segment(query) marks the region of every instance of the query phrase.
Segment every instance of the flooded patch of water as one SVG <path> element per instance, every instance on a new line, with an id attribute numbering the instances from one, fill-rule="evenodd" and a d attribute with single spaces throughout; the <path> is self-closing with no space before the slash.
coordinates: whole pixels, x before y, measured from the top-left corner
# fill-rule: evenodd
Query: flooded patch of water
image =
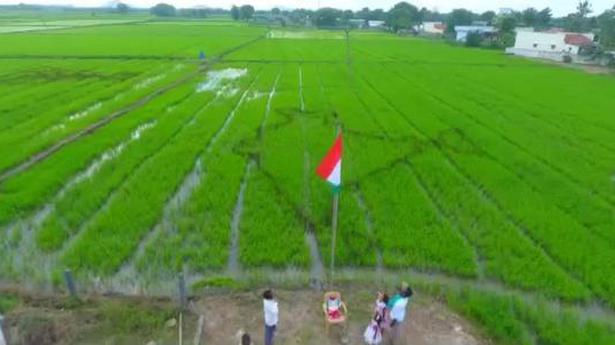
<path id="1" fill-rule="evenodd" d="M 252 91 L 248 96 L 246 100 L 246 102 L 250 102 L 261 98 L 267 95 L 267 93 L 258 91 Z"/>
<path id="2" fill-rule="evenodd" d="M 325 39 L 340 40 L 345 39 L 345 33 L 341 32 L 331 32 L 322 30 L 316 31 L 315 30 L 309 31 L 294 31 L 272 30 L 267 34 L 267 38 L 272 39 Z"/>
<path id="3" fill-rule="evenodd" d="M 144 80 L 138 83 L 134 86 L 134 89 L 137 90 L 145 88 L 162 79 L 165 77 L 165 74 L 161 74 Z"/>
<path id="4" fill-rule="evenodd" d="M 140 139 L 142 134 L 156 125 L 156 121 L 151 121 L 153 122 L 146 123 L 140 126 L 132 132 L 129 140 L 124 142 L 113 148 L 103 153 L 101 157 L 97 160 L 92 163 L 86 170 L 81 173 L 72 181 L 66 186 L 69 188 L 78 183 L 88 178 L 91 178 L 101 167 L 104 163 L 119 156 L 126 147 L 126 146 L 132 142 Z"/>
<path id="5" fill-rule="evenodd" d="M 197 86 L 197 92 L 213 91 L 217 91 L 223 88 L 223 83 L 227 81 L 231 81 L 247 75 L 248 70 L 244 68 L 245 69 L 229 68 L 220 70 L 208 72 L 206 80 Z"/>
<path id="6" fill-rule="evenodd" d="M 64 124 L 57 124 L 59 125 L 55 125 L 48 129 L 43 133 L 43 135 L 47 135 L 54 132 L 58 131 L 62 131 L 66 129 L 66 125 Z"/>
<path id="7" fill-rule="evenodd" d="M 230 98 L 235 96 L 239 91 L 239 88 L 233 87 L 229 85 L 226 85 L 216 92 L 216 96 L 221 97 Z"/>
<path id="8" fill-rule="evenodd" d="M 99 109 L 103 106 L 101 102 L 97 102 L 91 106 L 86 109 L 82 111 L 69 116 L 68 121 L 75 121 L 85 117 L 90 113 Z"/>

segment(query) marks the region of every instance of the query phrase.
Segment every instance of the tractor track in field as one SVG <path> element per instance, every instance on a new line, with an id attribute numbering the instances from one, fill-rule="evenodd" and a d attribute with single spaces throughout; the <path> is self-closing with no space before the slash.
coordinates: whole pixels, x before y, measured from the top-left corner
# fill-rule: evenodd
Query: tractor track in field
<path id="1" fill-rule="evenodd" d="M 77 132 L 57 142 L 53 145 L 35 154 L 26 160 L 12 167 L 0 172 L 0 184 L 4 182 L 8 179 L 24 171 L 46 159 L 67 145 L 95 132 L 115 120 L 125 115 L 131 111 L 135 110 L 147 104 L 156 98 L 200 75 L 204 71 L 210 68 L 214 65 L 224 60 L 224 57 L 232 53 L 263 39 L 265 36 L 263 35 L 256 38 L 229 49 L 214 58 L 209 62 L 204 64 L 195 71 L 175 80 L 168 84 L 141 98 L 127 106 L 113 112 L 100 120 Z"/>
<path id="2" fill-rule="evenodd" d="M 497 136 L 507 143 L 530 157 L 550 170 L 556 173 L 578 188 L 589 193 L 590 196 L 594 196 L 610 205 L 612 209 L 615 208 L 615 201 L 607 198 L 603 195 L 592 188 L 585 185 L 582 182 L 562 168 L 556 166 L 539 155 L 532 152 L 524 146 L 506 135 L 499 130 L 495 129 L 491 126 L 480 120 L 466 111 L 453 104 L 452 104 L 441 97 L 429 91 L 425 88 L 413 82 L 407 78 L 398 74 L 397 77 L 402 80 L 415 86 L 415 87 L 434 100 L 459 113 L 462 114 L 477 125 L 486 129 L 490 132 L 497 134 Z M 488 111 L 484 106 L 473 101 L 476 104 Z"/>
<path id="3" fill-rule="evenodd" d="M 496 208 L 514 228 L 518 230 L 519 234 L 527 240 L 540 251 L 545 258 L 556 267 L 568 275 L 568 278 L 591 291 L 591 289 L 575 274 L 569 270 L 564 268 L 558 261 L 554 259 L 536 239 L 531 236 L 529 230 L 524 227 L 514 216 L 505 210 L 497 200 L 459 166 L 455 160 L 446 152 L 438 141 L 432 139 L 431 141 L 435 148 L 441 153 L 445 160 L 475 191 L 483 200 Z M 365 83 L 393 110 L 400 116 L 416 131 L 424 137 L 429 140 L 430 136 L 420 128 L 410 119 L 383 94 L 373 86 L 370 81 L 364 78 Z"/>

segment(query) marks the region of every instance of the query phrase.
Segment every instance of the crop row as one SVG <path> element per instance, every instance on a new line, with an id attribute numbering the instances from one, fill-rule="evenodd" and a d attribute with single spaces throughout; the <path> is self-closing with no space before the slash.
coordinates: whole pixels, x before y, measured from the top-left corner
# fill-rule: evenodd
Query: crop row
<path id="1" fill-rule="evenodd" d="M 199 114 L 209 103 L 210 99 L 201 94 L 192 93 L 185 99 L 178 99 L 179 105 L 169 109 L 170 103 L 161 103 L 160 108 L 149 108 L 142 111 L 158 115 L 152 120 L 154 128 L 145 132 L 134 138 L 134 134 L 119 146 L 105 153 L 111 156 L 109 160 L 99 167 L 80 183 L 64 193 L 55 204 L 55 210 L 43 223 L 36 237 L 38 247 L 45 251 L 58 250 L 70 236 L 80 229 L 83 224 L 102 208 L 110 195 L 151 157 L 161 149 Z M 181 94 L 186 96 L 185 92 L 196 87 L 191 83 L 181 89 Z"/>
<path id="2" fill-rule="evenodd" d="M 117 146 L 141 125 L 155 119 L 160 112 L 152 111 L 152 109 L 160 109 L 164 111 L 169 104 L 184 98 L 186 94 L 193 93 L 193 88 L 189 90 L 185 89 L 181 92 L 168 94 L 164 97 L 159 97 L 140 110 L 134 111 L 98 130 L 95 134 L 87 136 L 65 147 L 60 151 L 26 171 L 1 182 L 0 195 L 3 201 L 0 205 L 0 225 L 5 225 L 10 222 L 26 216 L 36 208 L 41 206 L 45 201 L 49 200 L 61 190 L 69 176 L 73 176 L 84 170 L 103 152 Z"/>
<path id="3" fill-rule="evenodd" d="M 209 56 L 217 55 L 232 47 L 242 44 L 264 34 L 265 28 L 244 26 L 188 25 L 167 25 L 163 22 L 137 24 L 100 26 L 55 30 L 52 35 L 42 35 L 38 33 L 18 33 L 0 36 L 0 45 L 3 49 L 0 55 L 82 57 L 98 57 L 105 58 L 111 56 L 154 58 L 167 59 L 176 57 L 197 59 L 199 51 L 203 51 Z"/>
<path id="4" fill-rule="evenodd" d="M 28 109 L 23 120 L 22 118 L 19 124 L 2 133 L 2 159 L 0 163 L 0 169 L 6 168 L 26 159 L 31 155 L 76 131 L 83 128 L 113 111 L 151 92 L 152 88 L 159 86 L 161 82 L 168 82 L 169 78 L 176 78 L 185 71 L 176 71 L 172 69 L 164 74 L 151 75 L 147 73 L 143 76 L 132 78 L 120 83 L 109 85 L 93 83 L 90 89 L 86 88 L 72 93 L 67 93 L 55 101 L 62 106 L 50 109 L 44 103 L 37 107 Z M 20 148 L 17 150 L 8 148 L 16 146 Z M 148 83 L 141 88 L 137 85 Z M 156 79 L 151 84 L 147 81 Z M 16 114 L 20 114 L 19 110 L 14 112 Z"/>
<path id="5" fill-rule="evenodd" d="M 150 245 L 146 248 L 145 255 L 137 261 L 139 271 L 154 271 L 158 270 L 174 272 L 181 269 L 185 263 L 192 270 L 201 272 L 208 269 L 222 269 L 227 264 L 231 245 L 231 221 L 242 181 L 249 183 L 247 169 L 258 129 L 264 118 L 271 88 L 275 82 L 277 70 L 265 67 L 260 70 L 249 70 L 249 74 L 258 73 L 250 87 L 242 91 L 239 99 L 234 100 L 235 107 L 231 110 L 225 123 L 207 145 L 198 159 L 200 172 L 197 176 L 197 183 L 185 203 L 171 218 L 174 227 L 162 227 L 161 231 Z M 167 248 L 162 254 L 156 249 L 161 247 Z"/>
<path id="6" fill-rule="evenodd" d="M 235 102 L 216 102 L 209 107 L 207 111 L 197 116 L 193 125 L 187 127 L 129 177 L 127 181 L 113 196 L 106 207 L 96 214 L 84 229 L 74 244 L 62 255 L 62 262 L 68 266 L 83 271 L 107 274 L 117 271 L 122 263 L 132 255 L 147 232 L 151 230 L 161 218 L 165 202 L 173 191 L 177 190 L 184 178 L 192 168 L 200 155 L 219 129 L 223 127 L 231 115 L 236 103 L 241 102 L 244 92 L 234 95 Z M 254 74 L 250 78 L 240 79 L 242 85 L 253 80 Z"/>
<path id="7" fill-rule="evenodd" d="M 443 127 L 463 128 L 462 142 L 466 146 L 458 146 L 447 150 L 452 158 L 468 175 L 497 200 L 501 208 L 512 218 L 519 228 L 526 231 L 529 236 L 560 264 L 589 286 L 594 293 L 613 303 L 613 287 L 611 268 L 607 263 L 615 257 L 610 245 L 587 231 L 575 220 L 555 207 L 519 177 L 513 167 L 508 167 L 504 162 L 517 159 L 517 169 L 522 162 L 531 162 L 532 158 L 525 156 L 517 150 L 509 149 L 506 142 L 496 133 L 486 130 L 471 119 L 469 114 L 476 110 L 469 107 L 462 113 L 439 102 L 423 92 L 412 88 L 412 102 L 407 102 L 408 93 L 404 97 L 390 88 L 385 98 L 399 109 L 403 109 L 407 116 L 415 115 L 411 117 L 423 131 L 433 138 L 437 137 Z M 398 83 L 403 82 L 397 74 L 379 69 L 376 73 L 381 76 L 386 76 Z M 429 105 L 430 112 L 418 117 L 424 109 L 417 108 L 417 101 Z M 381 85 L 381 81 L 373 76 L 369 80 L 377 87 Z"/>
<path id="8" fill-rule="evenodd" d="M 468 182 L 463 180 L 446 161 L 446 157 L 434 152 L 432 143 L 427 143 L 428 138 L 424 138 L 406 123 L 399 123 L 403 117 L 371 90 L 366 89 L 363 83 L 356 81 L 355 86 L 359 91 L 367 111 L 380 119 L 381 123 L 398 123 L 392 131 L 401 131 L 411 135 L 414 140 L 423 140 L 424 144 L 407 153 L 409 161 L 427 190 L 433 195 L 434 201 L 477 249 L 478 253 L 486 263 L 488 275 L 513 285 L 526 288 L 539 289 L 549 286 L 548 282 L 561 281 L 552 287 L 551 293 L 561 296 L 574 297 L 582 296 L 583 289 L 568 278 L 562 270 L 548 261 L 537 248 L 517 231 L 494 206 L 481 199 L 480 194 L 468 187 Z M 438 145 L 447 145 L 456 144 L 458 149 L 460 144 L 451 142 L 455 137 L 453 132 L 447 133 L 444 127 L 438 139 Z M 380 140 L 378 153 L 394 152 L 395 143 L 388 140 Z M 359 119 L 360 110 L 356 108 L 348 118 Z M 357 125 L 365 124 L 367 128 L 376 128 L 367 121 L 356 121 Z M 408 167 L 396 166 L 391 169 L 402 169 L 409 173 Z M 361 153 L 369 154 L 369 149 L 362 149 Z M 363 184 L 365 179 L 359 179 L 359 185 Z M 366 148 L 370 146 L 364 144 L 360 146 Z M 409 200 L 401 204 L 410 204 Z M 338 91 L 336 95 L 343 94 Z"/>
<path id="9" fill-rule="evenodd" d="M 446 103 L 453 104 L 460 109 L 473 109 L 471 116 L 476 123 L 501 136 L 503 141 L 529 156 L 537 163 L 537 167 L 527 167 L 528 172 L 540 169 L 544 170 L 555 179 L 551 181 L 560 185 L 569 186 L 578 190 L 577 194 L 584 194 L 596 200 L 591 201 L 592 207 L 615 207 L 615 197 L 608 191 L 613 190 L 612 182 L 607 178 L 612 168 L 609 164 L 615 155 L 605 155 L 599 147 L 586 146 L 581 143 L 568 144 L 569 139 L 565 138 L 561 132 L 550 133 L 549 128 L 543 125 L 537 130 L 536 125 L 532 123 L 533 118 L 524 117 L 525 112 L 521 110 L 512 110 L 502 106 L 497 107 L 491 104 L 483 104 L 488 97 L 482 97 L 479 89 L 466 88 L 472 90 L 468 95 L 463 95 L 461 90 L 454 88 L 449 88 L 453 96 L 447 97 Z M 427 82 L 430 78 L 428 73 L 421 73 L 415 70 L 432 92 L 442 93 L 442 89 L 437 86 Z M 559 158 L 567 155 L 565 161 Z M 584 202 L 590 202 L 589 198 L 585 198 Z"/>

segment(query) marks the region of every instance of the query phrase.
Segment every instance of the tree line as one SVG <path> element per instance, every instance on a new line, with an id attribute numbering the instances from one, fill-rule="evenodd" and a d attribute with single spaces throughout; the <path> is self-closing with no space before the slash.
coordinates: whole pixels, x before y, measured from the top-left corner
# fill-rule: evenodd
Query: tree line
<path id="1" fill-rule="evenodd" d="M 532 27 L 539 30 L 554 27 L 559 27 L 570 32 L 598 32 L 604 47 L 615 49 L 615 7 L 595 16 L 590 1 L 584 0 L 578 2 L 576 10 L 563 17 L 555 18 L 550 8 L 537 9 L 532 7 L 519 11 L 513 11 L 503 14 L 498 14 L 493 11 L 478 13 L 462 8 L 453 10 L 448 13 L 442 13 L 419 7 L 404 1 L 398 3 L 388 10 L 364 8 L 358 11 L 344 10 L 332 8 L 283 10 L 276 8 L 267 11 L 257 10 L 251 5 L 247 4 L 239 6 L 233 5 L 230 10 L 218 9 L 182 9 L 178 10 L 172 5 L 161 3 L 151 8 L 150 12 L 154 15 L 164 17 L 180 16 L 189 17 L 205 17 L 211 14 L 226 14 L 238 21 L 253 21 L 257 16 L 278 22 L 283 25 L 313 25 L 319 27 L 350 27 L 352 22 L 363 21 L 383 21 L 388 29 L 394 32 L 405 30 L 411 31 L 424 22 L 442 22 L 447 24 L 447 33 L 453 33 L 455 26 L 472 24 L 478 22 L 485 25 L 493 25 L 499 29 L 501 38 L 506 46 L 507 41 L 514 40 L 514 29 L 519 26 Z M 118 4 L 117 9 L 123 13 L 129 9 L 122 4 Z"/>

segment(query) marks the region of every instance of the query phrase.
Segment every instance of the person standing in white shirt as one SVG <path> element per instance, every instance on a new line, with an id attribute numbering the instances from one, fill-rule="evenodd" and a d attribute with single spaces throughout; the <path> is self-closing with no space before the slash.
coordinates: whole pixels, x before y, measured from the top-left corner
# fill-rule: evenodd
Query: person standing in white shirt
<path id="1" fill-rule="evenodd" d="M 265 340 L 264 345 L 273 345 L 278 321 L 278 305 L 273 296 L 273 292 L 270 290 L 266 290 L 263 294 L 264 322 L 265 320 Z"/>
<path id="2" fill-rule="evenodd" d="M 403 326 L 403 323 L 406 317 L 406 311 L 409 300 L 412 296 L 413 292 L 407 283 L 403 282 L 399 292 L 399 294 L 393 297 L 392 302 L 390 314 L 391 322 L 391 332 L 392 342 L 396 345 L 400 343 L 401 334 Z"/>

